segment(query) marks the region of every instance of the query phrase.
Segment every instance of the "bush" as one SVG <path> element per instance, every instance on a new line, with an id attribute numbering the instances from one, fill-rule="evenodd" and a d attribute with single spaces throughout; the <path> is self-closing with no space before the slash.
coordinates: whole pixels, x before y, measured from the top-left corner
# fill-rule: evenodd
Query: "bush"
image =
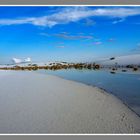
<path id="1" fill-rule="evenodd" d="M 133 71 L 137 71 L 139 69 L 135 67 L 134 66 Z"/>

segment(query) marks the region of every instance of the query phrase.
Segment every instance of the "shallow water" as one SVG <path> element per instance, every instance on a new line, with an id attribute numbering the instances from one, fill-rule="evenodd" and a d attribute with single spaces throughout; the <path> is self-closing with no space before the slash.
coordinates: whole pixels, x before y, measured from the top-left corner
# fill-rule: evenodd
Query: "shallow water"
<path id="1" fill-rule="evenodd" d="M 113 74 L 109 72 L 111 71 L 101 70 L 77 70 L 71 69 L 69 70 L 59 70 L 55 71 L 47 70 L 41 70 L 38 72 L 45 74 L 50 74 L 62 77 L 63 78 L 70 80 L 72 80 L 86 84 L 99 87 L 104 89 L 110 93 L 116 96 L 120 99 L 126 104 L 133 110 L 138 114 L 140 115 L 140 74 L 132 73 L 126 73 L 128 72 L 122 73 L 117 73 Z"/>

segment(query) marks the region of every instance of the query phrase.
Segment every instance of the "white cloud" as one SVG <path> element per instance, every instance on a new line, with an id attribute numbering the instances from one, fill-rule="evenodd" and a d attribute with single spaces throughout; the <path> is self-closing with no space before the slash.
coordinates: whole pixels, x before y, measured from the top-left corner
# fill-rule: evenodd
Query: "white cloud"
<path id="1" fill-rule="evenodd" d="M 93 39 L 93 36 L 87 35 L 71 35 L 67 33 L 58 33 L 60 34 L 56 34 L 55 36 L 65 39 L 71 40 L 84 39 Z"/>
<path id="2" fill-rule="evenodd" d="M 79 7 L 65 7 L 67 8 L 62 8 L 59 12 L 48 15 L 37 17 L 18 18 L 16 19 L 0 19 L 0 25 L 9 25 L 26 24 L 31 24 L 37 26 L 45 26 L 50 27 L 54 26 L 58 24 L 65 24 L 71 22 L 76 22 L 82 19 L 99 16 L 109 17 L 114 18 L 118 18 L 123 19 L 129 16 L 131 16 L 140 15 L 140 8 L 132 7 L 119 8 L 121 7 L 114 8 L 116 7 L 108 8 L 97 8 Z M 116 23 L 118 22 L 113 22 Z"/>
<path id="3" fill-rule="evenodd" d="M 26 63 L 31 62 L 31 58 L 27 58 L 23 60 L 22 59 L 14 58 L 12 60 L 15 64 Z"/>
<path id="4" fill-rule="evenodd" d="M 18 64 L 22 62 L 22 60 L 21 59 L 13 58 L 12 61 L 16 64 Z"/>
<path id="5" fill-rule="evenodd" d="M 111 23 L 115 24 L 125 21 L 125 18 L 121 18 L 121 19 L 116 20 Z"/>
<path id="6" fill-rule="evenodd" d="M 57 48 L 65 48 L 65 46 L 57 46 Z"/>
<path id="7" fill-rule="evenodd" d="M 101 45 L 103 43 L 100 41 L 96 42 L 93 43 L 96 45 Z"/>
<path id="8" fill-rule="evenodd" d="M 92 26 L 96 24 L 96 22 L 90 19 L 86 19 L 85 23 L 83 24 L 87 26 Z"/>
<path id="9" fill-rule="evenodd" d="M 31 62 L 31 58 L 27 57 L 29 58 L 24 59 L 23 63 L 24 62 Z"/>

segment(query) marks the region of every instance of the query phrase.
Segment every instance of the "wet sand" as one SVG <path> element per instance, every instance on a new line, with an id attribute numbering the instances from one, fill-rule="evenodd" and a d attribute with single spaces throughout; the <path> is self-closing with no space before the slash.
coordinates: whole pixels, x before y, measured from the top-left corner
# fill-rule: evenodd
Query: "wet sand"
<path id="1" fill-rule="evenodd" d="M 80 83 L 63 79 L 55 76 L 48 75 L 32 72 L 6 71 L 0 71 L 0 133 L 64 133 L 140 133 L 140 118 L 132 111 L 126 106 L 118 99 L 112 95 L 107 93 L 100 89 Z"/>

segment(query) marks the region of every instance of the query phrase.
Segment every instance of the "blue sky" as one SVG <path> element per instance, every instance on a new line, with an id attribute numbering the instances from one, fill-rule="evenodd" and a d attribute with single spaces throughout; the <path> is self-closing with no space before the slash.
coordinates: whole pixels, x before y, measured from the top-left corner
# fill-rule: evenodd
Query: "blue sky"
<path id="1" fill-rule="evenodd" d="M 34 62 L 61 61 L 92 61 L 97 60 L 101 58 L 108 57 L 140 53 L 140 7 L 110 7 L 112 6 L 104 7 L 84 7 L 63 7 L 57 6 L 59 7 L 0 7 L 0 63 L 10 63 L 12 58 L 18 58 L 23 59 L 29 56 Z"/>

